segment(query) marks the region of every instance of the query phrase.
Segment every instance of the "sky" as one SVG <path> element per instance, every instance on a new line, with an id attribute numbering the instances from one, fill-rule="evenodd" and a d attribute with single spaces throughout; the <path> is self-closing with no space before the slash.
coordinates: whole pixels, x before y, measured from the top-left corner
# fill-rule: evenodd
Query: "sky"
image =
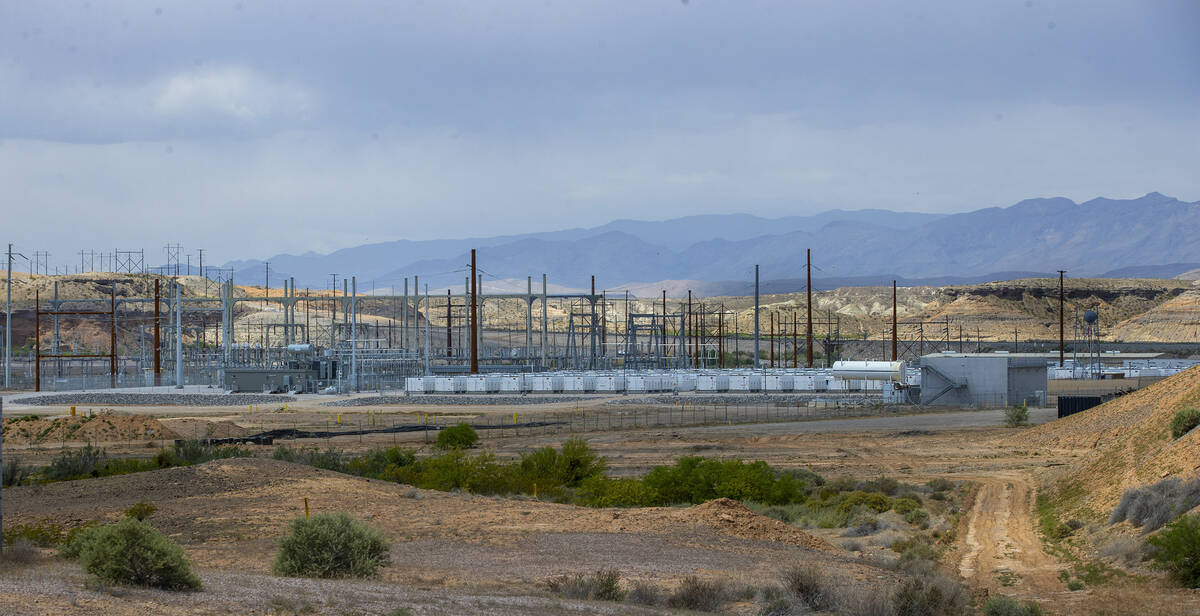
<path id="1" fill-rule="evenodd" d="M 1156 191 L 1188 201 L 1200 200 L 1200 3 L 1192 1 L 953 1 L 565 0 L 328 2 L 229 0 L 206 2 L 0 2 L 0 239 L 27 253 L 49 250 L 52 267 L 79 265 L 79 250 L 145 249 L 148 263 L 162 263 L 165 244 L 180 243 L 189 255 L 204 248 L 206 264 L 401 239 L 461 238 L 597 225 L 619 218 L 658 220 L 698 213 L 806 214 L 832 208 L 959 212 L 1044 196 L 1129 198 Z"/>

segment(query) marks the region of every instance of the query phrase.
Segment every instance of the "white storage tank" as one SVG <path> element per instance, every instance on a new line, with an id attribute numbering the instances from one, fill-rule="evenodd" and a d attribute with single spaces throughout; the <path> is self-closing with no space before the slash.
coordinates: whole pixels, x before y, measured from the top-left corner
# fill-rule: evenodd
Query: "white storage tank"
<path id="1" fill-rule="evenodd" d="M 905 374 L 905 363 L 901 361 L 836 361 L 832 369 L 832 375 L 845 380 L 869 380 L 903 382 Z"/>

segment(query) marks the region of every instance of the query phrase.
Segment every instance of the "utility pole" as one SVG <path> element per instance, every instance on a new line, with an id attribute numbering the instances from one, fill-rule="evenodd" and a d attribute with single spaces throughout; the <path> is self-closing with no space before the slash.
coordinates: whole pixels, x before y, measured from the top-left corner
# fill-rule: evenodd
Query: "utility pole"
<path id="1" fill-rule="evenodd" d="M 753 365 L 756 370 L 760 365 L 759 354 L 760 335 L 759 316 L 760 306 L 759 283 L 759 265 L 755 264 L 755 271 L 754 300 L 754 361 Z"/>
<path id="2" fill-rule="evenodd" d="M 1064 280 L 1065 270 L 1058 270 L 1060 277 L 1060 291 L 1059 304 L 1060 328 L 1059 368 L 1064 367 L 1065 353 L 1065 337 L 1064 333 L 1065 327 L 1065 312 L 1064 314 L 1065 301 Z"/>
<path id="3" fill-rule="evenodd" d="M 470 374 L 478 374 L 479 369 L 478 356 L 478 336 L 479 332 L 478 325 L 478 298 L 477 275 L 476 249 L 471 249 L 471 270 L 470 325 Z"/>
<path id="4" fill-rule="evenodd" d="M 811 249 L 806 249 L 807 295 L 807 325 L 806 334 L 807 342 L 806 359 L 807 367 L 811 368 L 813 365 L 813 336 L 812 305 L 811 270 Z"/>
<path id="5" fill-rule="evenodd" d="M 203 260 L 203 249 L 198 249 L 199 257 L 199 270 L 200 276 L 204 278 L 205 286 L 205 290 L 204 294 L 206 298 L 208 295 L 208 280 L 204 273 Z"/>
<path id="6" fill-rule="evenodd" d="M 893 306 L 892 315 L 891 358 L 893 362 L 898 360 L 898 340 L 897 327 L 898 323 L 897 318 L 897 285 L 896 280 L 893 280 Z"/>
<path id="7" fill-rule="evenodd" d="M 181 311 L 182 296 L 181 287 L 176 281 L 175 286 L 176 334 L 175 355 L 176 389 L 183 389 L 182 361 L 182 326 L 181 322 L 182 310 Z"/>
<path id="8" fill-rule="evenodd" d="M 356 276 L 353 276 L 351 280 L 350 316 L 351 326 L 351 359 L 350 380 L 351 386 L 356 393 L 359 389 L 357 366 L 357 312 L 356 301 L 357 295 Z"/>
<path id="9" fill-rule="evenodd" d="M 6 307 L 5 340 L 5 358 L 4 386 L 6 390 L 10 387 L 11 360 L 11 321 L 12 305 L 11 300 L 12 278 L 12 260 L 13 256 L 12 245 L 13 244 L 9 243 L 7 253 Z"/>
<path id="10" fill-rule="evenodd" d="M 425 328 L 425 375 L 428 376 L 432 374 L 431 369 L 430 346 L 430 333 L 431 319 L 430 302 L 428 288 L 428 284 L 425 285 L 425 303 L 426 307 L 425 318 L 426 323 Z M 414 279 L 414 285 L 417 284 L 416 279 Z M 418 309 L 417 314 L 420 314 Z"/>
<path id="11" fill-rule="evenodd" d="M 264 262 L 265 281 L 264 286 L 264 299 L 263 306 L 265 311 L 267 304 L 267 300 L 269 297 L 269 262 Z"/>

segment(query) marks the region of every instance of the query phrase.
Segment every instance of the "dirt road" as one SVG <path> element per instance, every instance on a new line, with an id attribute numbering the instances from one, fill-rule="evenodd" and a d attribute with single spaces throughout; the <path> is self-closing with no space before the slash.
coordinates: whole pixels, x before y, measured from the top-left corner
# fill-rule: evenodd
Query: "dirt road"
<path id="1" fill-rule="evenodd" d="M 967 518 L 967 526 L 958 567 L 960 575 L 977 587 L 996 591 L 1001 586 L 1012 587 L 1021 594 L 1041 595 L 1061 589 L 1062 583 L 1055 578 L 1062 566 L 1043 551 L 1040 538 L 1036 535 L 1033 514 L 1033 485 L 1023 477 L 1017 476 L 977 477 L 979 488 Z"/>

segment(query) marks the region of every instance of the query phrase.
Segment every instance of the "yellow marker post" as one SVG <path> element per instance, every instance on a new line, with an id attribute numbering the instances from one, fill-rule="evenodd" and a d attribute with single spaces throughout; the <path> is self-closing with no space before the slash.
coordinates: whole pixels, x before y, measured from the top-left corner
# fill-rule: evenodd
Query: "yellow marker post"
<path id="1" fill-rule="evenodd" d="M 536 500 L 537 496 L 537 487 L 536 483 L 533 483 L 533 496 Z"/>
<path id="2" fill-rule="evenodd" d="M 337 422 L 339 426 L 342 424 L 342 417 L 340 412 L 338 412 L 337 415 Z"/>
<path id="3" fill-rule="evenodd" d="M 72 417 L 76 416 L 76 407 L 71 405 L 70 409 L 70 413 L 69 413 Z"/>
<path id="4" fill-rule="evenodd" d="M 304 501 L 305 517 L 307 520 L 310 516 L 309 509 L 309 502 L 307 497 L 304 497 Z"/>
<path id="5" fill-rule="evenodd" d="M 518 417 L 517 413 L 513 413 L 513 424 L 515 425 L 517 422 L 517 417 Z"/>

